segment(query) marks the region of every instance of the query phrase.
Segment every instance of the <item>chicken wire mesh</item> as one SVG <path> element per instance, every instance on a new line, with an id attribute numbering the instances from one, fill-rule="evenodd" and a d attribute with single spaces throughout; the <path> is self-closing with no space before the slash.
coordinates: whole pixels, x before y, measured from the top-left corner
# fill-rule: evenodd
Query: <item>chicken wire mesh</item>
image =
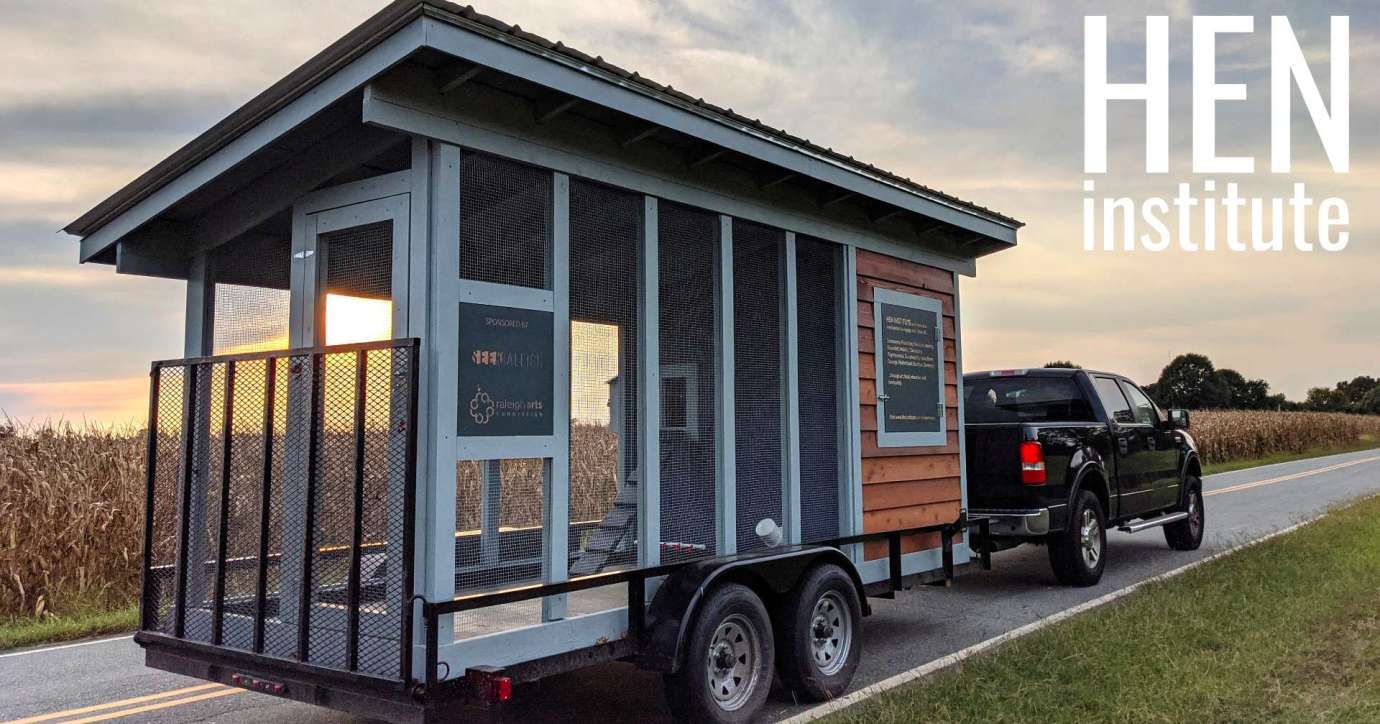
<path id="1" fill-rule="evenodd" d="M 840 246 L 820 240 L 798 237 L 796 243 L 796 299 L 798 334 L 797 354 L 799 413 L 801 540 L 807 542 L 836 538 L 839 534 L 840 459 L 839 454 L 840 431 L 839 372 L 841 366 L 839 340 L 841 321 L 839 310 L 842 287 L 839 271 Z"/>
<path id="2" fill-rule="evenodd" d="M 715 554 L 716 532 L 716 346 L 718 318 L 717 262 L 720 218 L 716 214 L 664 202 L 658 207 L 659 259 L 659 347 L 661 379 L 661 560 L 667 563 Z"/>
<path id="3" fill-rule="evenodd" d="M 550 290 L 549 247 L 551 230 L 553 182 L 551 172 L 481 153 L 465 152 L 462 156 L 460 174 L 460 278 L 470 280 Z"/>
<path id="4" fill-rule="evenodd" d="M 737 545 L 740 553 L 766 547 L 754 530 L 760 521 L 767 519 L 784 526 L 782 499 L 783 484 L 782 429 L 783 404 L 782 281 L 783 232 L 752 223 L 736 221 L 733 228 L 735 424 L 736 455 Z"/>
<path id="5" fill-rule="evenodd" d="M 643 196 L 575 179 L 569 191 L 571 344 L 569 530 L 570 576 L 581 576 L 636 563 L 638 499 L 638 405 L 637 347 L 641 327 L 638 314 L 640 249 L 643 233 Z"/>
<path id="6" fill-rule="evenodd" d="M 178 636 L 176 601 L 183 600 L 181 636 L 186 639 L 302 660 L 329 667 L 397 678 L 402 671 L 401 646 L 410 569 L 409 466 L 414 446 L 415 345 L 407 341 L 344 351 L 215 360 L 188 366 L 165 362 L 156 370 L 156 442 L 150 458 L 149 568 L 145 576 L 143 629 Z M 306 635 L 296 624 L 305 615 Z M 170 582 L 183 590 L 170 596 Z"/>

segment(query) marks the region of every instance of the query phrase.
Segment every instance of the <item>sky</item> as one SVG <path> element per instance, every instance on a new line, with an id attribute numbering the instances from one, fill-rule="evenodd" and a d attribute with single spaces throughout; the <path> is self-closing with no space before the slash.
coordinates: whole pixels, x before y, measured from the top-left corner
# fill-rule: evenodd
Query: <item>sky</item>
<path id="1" fill-rule="evenodd" d="M 1129 3 L 1110 11 L 1097 2 L 739 2 L 512 0 L 476 3 L 476 9 L 936 188 L 1026 221 L 1017 248 L 979 259 L 976 277 L 962 281 L 964 361 L 967 370 L 1032 366 L 1063 358 L 1151 382 L 1172 355 L 1196 351 L 1299 399 L 1312 387 L 1380 371 L 1380 6 L 1373 2 Z M 142 421 L 149 360 L 181 356 L 184 283 L 118 275 L 109 266 L 77 264 L 77 241 L 58 230 L 369 16 L 383 3 L 354 0 L 177 2 L 6 0 L 0 3 L 0 337 L 0 410 L 19 420 Z M 1339 253 L 1084 252 L 1082 245 L 1083 153 L 1083 15 L 1108 14 L 1110 81 L 1143 81 L 1145 15 L 1170 15 L 1171 173 L 1145 175 L 1143 105 L 1114 102 L 1109 113 L 1109 174 L 1097 176 L 1099 195 L 1170 196 L 1177 181 L 1202 182 L 1191 174 L 1191 16 L 1252 14 L 1257 32 L 1218 40 L 1218 82 L 1247 83 L 1248 100 L 1220 105 L 1218 153 L 1251 155 L 1269 167 L 1269 15 L 1288 15 L 1327 99 L 1329 15 L 1350 15 L 1351 113 L 1350 173 L 1333 173 L 1295 91 L 1293 174 L 1239 177 L 1245 194 L 1283 197 L 1294 181 L 1305 181 L 1314 197 L 1341 196 L 1351 207 L 1350 246 Z"/>

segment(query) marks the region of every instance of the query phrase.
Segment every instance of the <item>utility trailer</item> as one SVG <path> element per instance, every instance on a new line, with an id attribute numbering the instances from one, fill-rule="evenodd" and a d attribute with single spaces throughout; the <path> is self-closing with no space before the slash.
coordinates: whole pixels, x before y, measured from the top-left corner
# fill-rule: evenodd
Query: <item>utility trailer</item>
<path id="1" fill-rule="evenodd" d="M 410 0 L 393 4 L 66 228 L 81 239 L 81 261 L 114 265 L 118 273 L 186 280 L 185 358 L 152 365 L 140 643 L 149 666 L 393 721 L 441 721 L 471 707 L 498 714 L 514 685 L 601 661 L 626 660 L 665 674 L 671 708 L 685 718 L 742 721 L 761 708 L 774 673 L 805 698 L 833 697 L 845 689 L 862 648 L 856 633 L 870 597 L 949 577 L 981 556 L 983 523 L 966 517 L 958 277 L 975 273 L 976 258 L 1015 245 L 1019 223 L 456 5 Z"/>

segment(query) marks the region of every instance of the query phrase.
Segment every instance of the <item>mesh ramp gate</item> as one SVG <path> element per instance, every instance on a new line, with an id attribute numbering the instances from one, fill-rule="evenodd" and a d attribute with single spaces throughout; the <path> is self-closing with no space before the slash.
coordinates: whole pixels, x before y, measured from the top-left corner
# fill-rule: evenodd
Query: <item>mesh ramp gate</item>
<path id="1" fill-rule="evenodd" d="M 391 680 L 409 681 L 419 340 L 404 339 L 333 347 L 158 362 L 152 366 L 141 631 L 173 639 L 295 661 Z"/>

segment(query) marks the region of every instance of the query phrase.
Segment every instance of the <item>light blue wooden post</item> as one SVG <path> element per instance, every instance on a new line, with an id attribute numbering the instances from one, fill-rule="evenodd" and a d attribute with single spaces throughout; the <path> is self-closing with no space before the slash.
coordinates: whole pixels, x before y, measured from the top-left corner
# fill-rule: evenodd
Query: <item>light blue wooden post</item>
<path id="1" fill-rule="evenodd" d="M 720 218 L 718 286 L 717 372 L 716 481 L 716 554 L 729 555 L 736 553 L 736 408 L 734 364 L 735 351 L 734 332 L 733 231 L 732 217 L 723 214 Z"/>

